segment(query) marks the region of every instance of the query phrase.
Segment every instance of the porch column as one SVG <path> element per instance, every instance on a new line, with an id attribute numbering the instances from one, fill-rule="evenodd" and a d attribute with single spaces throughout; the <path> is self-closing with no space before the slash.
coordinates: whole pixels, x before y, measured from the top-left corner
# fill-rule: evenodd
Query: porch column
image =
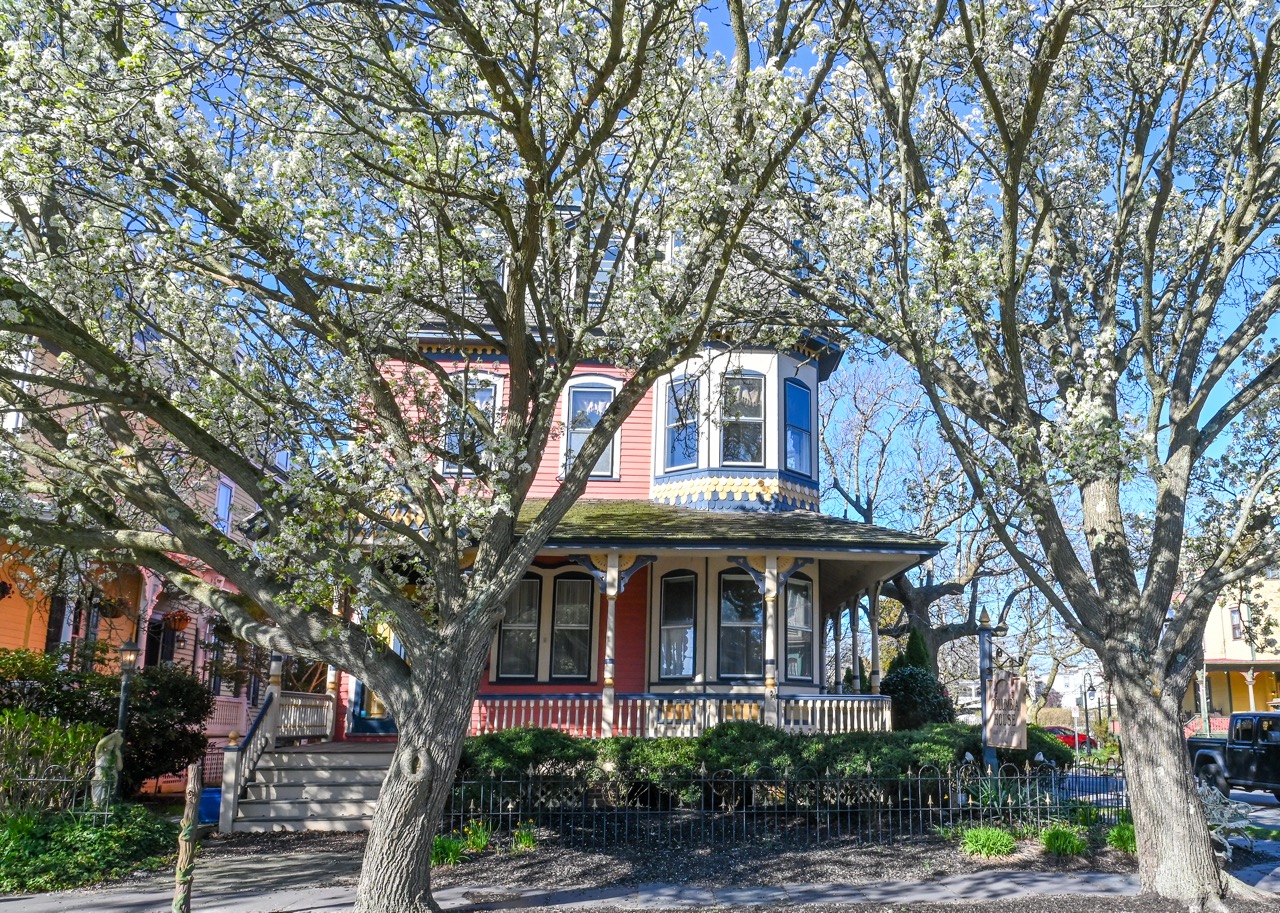
<path id="1" fill-rule="evenodd" d="M 777 630 L 776 609 L 778 586 L 778 560 L 776 555 L 768 555 L 765 560 L 764 583 L 765 616 L 764 647 L 765 723 L 771 726 L 778 726 L 777 659 Z"/>
<path id="2" fill-rule="evenodd" d="M 267 693 L 271 698 L 271 704 L 263 720 L 263 727 L 266 732 L 267 750 L 274 750 L 277 746 L 277 742 L 281 713 L 282 669 L 284 657 L 279 654 L 273 654 L 271 658 Z M 253 746 L 245 746 L 245 750 L 251 750 Z"/>
<path id="3" fill-rule="evenodd" d="M 845 603 L 841 602 L 837 607 L 833 620 L 834 666 L 834 686 L 833 693 L 842 695 L 843 689 L 842 639 L 842 618 L 845 608 Z"/>
<path id="4" fill-rule="evenodd" d="M 326 694 L 329 698 L 328 741 L 333 741 L 336 736 L 338 709 L 340 703 L 339 698 L 339 669 L 333 665 L 327 665 Z"/>
<path id="5" fill-rule="evenodd" d="M 607 604 L 605 632 L 604 673 L 602 693 L 601 720 L 602 735 L 607 738 L 613 735 L 615 719 L 615 650 L 616 602 L 618 591 L 620 563 L 618 553 L 611 550 L 608 554 L 605 572 L 605 592 Z"/>
<path id="6" fill-rule="evenodd" d="M 852 687 L 850 693 L 861 694 L 861 669 L 858 636 L 859 630 L 858 613 L 861 599 L 859 595 L 849 609 L 851 657 L 850 666 L 852 674 Z"/>
<path id="7" fill-rule="evenodd" d="M 1254 688 L 1256 680 L 1256 671 L 1251 667 L 1243 675 L 1248 690 L 1249 708 L 1250 713 L 1256 712 L 1256 698 Z"/>
<path id="8" fill-rule="evenodd" d="M 881 675 L 879 637 L 878 632 L 880 621 L 880 614 L 879 603 L 881 583 L 877 580 L 869 591 L 870 642 L 871 654 L 870 684 L 872 694 L 880 694 L 880 683 Z"/>

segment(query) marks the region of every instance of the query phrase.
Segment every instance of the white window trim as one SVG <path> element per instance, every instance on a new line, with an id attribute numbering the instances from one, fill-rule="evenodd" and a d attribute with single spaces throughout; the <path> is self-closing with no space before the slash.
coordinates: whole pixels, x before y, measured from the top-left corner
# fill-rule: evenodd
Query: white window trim
<path id="1" fill-rule="evenodd" d="M 563 478 L 567 466 L 569 449 L 572 396 L 573 390 L 583 388 L 610 389 L 615 399 L 623 386 L 619 379 L 605 375 L 582 375 L 572 378 L 566 385 L 563 396 L 562 412 L 563 432 L 561 436 L 559 458 L 559 476 Z M 621 426 L 614 436 L 612 444 L 611 461 L 608 474 L 600 473 L 592 473 L 589 477 L 589 481 L 616 481 L 620 479 L 621 444 Z"/>
<path id="2" fill-rule="evenodd" d="M 235 484 L 224 478 L 220 478 L 215 498 L 215 526 L 225 534 L 230 535 L 231 531 L 231 524 L 234 507 Z M 226 502 L 225 516 L 223 510 L 223 495 L 226 491 Z"/>
<path id="3" fill-rule="evenodd" d="M 768 421 L 769 413 L 769 404 L 767 395 L 769 374 L 760 371 L 741 369 L 735 369 L 722 373 L 720 383 L 720 403 L 717 411 L 719 416 L 719 443 L 718 454 L 720 466 L 757 468 L 767 466 L 769 447 Z M 724 397 L 726 382 L 732 378 L 747 378 L 759 381 L 761 392 L 760 418 L 737 418 L 726 420 L 724 412 Z M 758 423 L 761 427 L 761 447 L 759 460 L 747 462 L 730 461 L 725 458 L 725 426 L 730 422 L 737 423 Z"/>
<path id="4" fill-rule="evenodd" d="M 478 381 L 487 381 L 493 391 L 493 411 L 490 418 L 491 423 L 496 423 L 503 403 L 503 376 L 494 372 L 460 369 L 450 373 L 451 380 L 459 378 L 465 394 L 469 392 L 469 388 L 476 385 Z M 438 464 L 441 473 L 448 477 L 459 477 L 468 478 L 474 475 L 471 470 L 441 458 Z M 443 436 L 446 438 L 455 432 L 446 429 Z"/>
<path id="5" fill-rule="evenodd" d="M 686 374 L 670 379 L 665 386 L 661 402 L 661 410 L 659 419 L 661 430 L 659 445 L 661 449 L 661 463 L 664 473 L 695 469 L 702 465 L 702 457 L 704 442 L 698 417 L 701 413 L 702 405 L 701 395 L 702 389 L 701 378 L 697 375 Z M 693 462 L 673 465 L 666 463 L 670 453 L 670 434 L 672 429 L 678 426 L 669 423 L 668 410 L 673 390 L 679 386 L 692 383 L 696 387 L 697 413 L 692 417 L 697 435 L 697 451 Z"/>

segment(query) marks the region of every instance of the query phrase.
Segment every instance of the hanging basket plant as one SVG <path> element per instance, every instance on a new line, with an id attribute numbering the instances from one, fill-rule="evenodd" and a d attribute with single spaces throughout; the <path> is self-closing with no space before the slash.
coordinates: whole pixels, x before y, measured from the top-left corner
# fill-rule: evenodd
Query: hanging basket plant
<path id="1" fill-rule="evenodd" d="M 120 600 L 112 598 L 102 598 L 98 604 L 98 613 L 101 618 L 108 619 L 116 619 L 121 618 L 129 614 L 127 606 Z"/>
<path id="2" fill-rule="evenodd" d="M 191 614 L 185 610 L 181 609 L 177 609 L 166 614 L 164 620 L 164 624 L 167 629 L 174 631 L 183 631 L 190 625 L 192 618 Z"/>

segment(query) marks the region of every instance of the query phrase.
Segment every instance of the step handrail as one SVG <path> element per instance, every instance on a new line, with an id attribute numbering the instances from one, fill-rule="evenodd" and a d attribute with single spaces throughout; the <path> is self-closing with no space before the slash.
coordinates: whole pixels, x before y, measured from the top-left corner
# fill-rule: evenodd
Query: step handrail
<path id="1" fill-rule="evenodd" d="M 269 690 L 245 736 L 237 743 L 228 744 L 224 749 L 223 782 L 219 818 L 219 830 L 223 833 L 232 833 L 239 802 L 257 768 L 262 756 L 274 740 L 274 732 L 264 723 L 274 703 L 275 693 Z"/>

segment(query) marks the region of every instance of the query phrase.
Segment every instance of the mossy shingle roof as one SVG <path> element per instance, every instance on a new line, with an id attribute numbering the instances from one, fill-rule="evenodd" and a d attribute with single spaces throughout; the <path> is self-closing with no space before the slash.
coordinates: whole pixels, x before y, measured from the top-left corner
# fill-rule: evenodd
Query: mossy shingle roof
<path id="1" fill-rule="evenodd" d="M 945 545 L 943 541 L 802 510 L 778 512 L 754 510 L 711 511 L 656 504 L 646 501 L 580 500 L 572 506 L 546 543 L 547 548 L 600 548 L 624 546 L 631 548 L 719 548 L 727 545 L 800 551 L 903 552 L 934 554 Z M 547 502 L 530 501 L 521 512 L 516 531 L 523 531 Z"/>

